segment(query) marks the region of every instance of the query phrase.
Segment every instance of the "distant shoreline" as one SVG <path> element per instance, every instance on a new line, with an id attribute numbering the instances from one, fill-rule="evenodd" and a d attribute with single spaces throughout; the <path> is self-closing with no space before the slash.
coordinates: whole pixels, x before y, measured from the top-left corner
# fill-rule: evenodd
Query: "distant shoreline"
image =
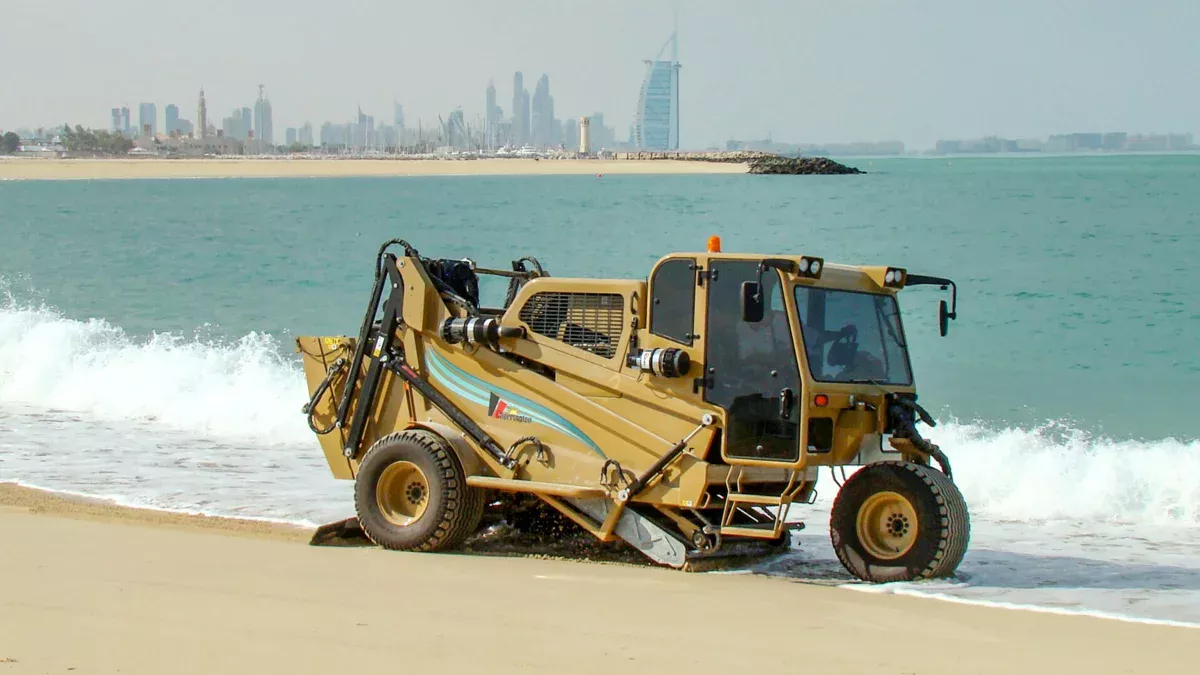
<path id="1" fill-rule="evenodd" d="M 657 161 L 650 160 L 560 159 L 476 159 L 464 160 L 442 159 L 306 159 L 246 157 L 202 158 L 159 158 L 151 157 L 76 159 L 0 157 L 0 180 L 66 180 L 186 178 L 282 178 L 513 175 L 593 175 L 746 174 L 748 164 L 687 160 Z"/>

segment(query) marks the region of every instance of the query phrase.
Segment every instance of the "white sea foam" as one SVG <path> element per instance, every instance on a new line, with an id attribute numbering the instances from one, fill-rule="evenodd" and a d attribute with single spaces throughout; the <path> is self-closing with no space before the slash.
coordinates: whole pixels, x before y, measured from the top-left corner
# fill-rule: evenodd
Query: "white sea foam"
<path id="1" fill-rule="evenodd" d="M 156 334 L 144 339 L 133 339 L 120 328 L 100 319 L 81 321 L 65 318 L 51 309 L 19 307 L 10 301 L 0 312 L 0 402 L 79 412 L 104 421 L 147 421 L 208 436 L 275 442 L 307 442 L 313 439 L 298 411 L 306 399 L 303 376 L 298 366 L 284 358 L 279 341 L 268 335 L 252 333 L 230 343 L 206 342 L 168 334 Z"/>
<path id="2" fill-rule="evenodd" d="M 0 478 L 152 508 L 307 523 L 326 522 L 353 512 L 348 482 L 334 481 L 299 409 L 306 398 L 302 372 L 277 338 L 257 333 L 226 341 L 158 334 L 140 339 L 101 319 L 75 320 L 47 307 L 23 305 L 11 300 L 0 304 Z M 971 550 L 961 569 L 964 583 L 910 588 L 899 592 L 944 595 L 964 600 L 1048 607 L 1200 623 L 1200 440 L 1134 441 L 1092 437 L 1058 424 L 1022 430 L 954 420 L 925 432 L 951 455 L 955 478 L 970 505 L 973 522 Z M 801 538 L 800 558 L 767 573 L 845 581 L 823 531 L 835 488 L 825 473 L 816 506 L 792 511 L 811 523 Z"/>

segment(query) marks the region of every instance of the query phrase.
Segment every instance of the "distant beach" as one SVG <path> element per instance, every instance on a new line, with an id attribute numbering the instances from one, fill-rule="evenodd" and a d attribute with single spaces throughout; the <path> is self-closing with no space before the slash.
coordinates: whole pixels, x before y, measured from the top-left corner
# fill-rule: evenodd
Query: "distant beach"
<path id="1" fill-rule="evenodd" d="M 153 178 L 271 178 L 467 175 L 704 174 L 734 174 L 747 172 L 748 164 L 681 160 L 659 161 L 565 159 L 539 160 L 522 158 L 502 159 L 365 159 L 209 158 L 168 159 L 156 158 L 56 159 L 36 158 L 0 158 L 0 180 L 142 179 Z"/>

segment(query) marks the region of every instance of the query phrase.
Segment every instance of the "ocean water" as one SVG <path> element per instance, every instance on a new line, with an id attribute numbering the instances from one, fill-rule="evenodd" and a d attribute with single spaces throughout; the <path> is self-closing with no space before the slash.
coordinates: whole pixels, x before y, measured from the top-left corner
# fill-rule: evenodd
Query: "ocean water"
<path id="1" fill-rule="evenodd" d="M 350 483 L 333 481 L 300 411 L 307 394 L 290 339 L 303 334 L 355 334 L 369 291 L 374 250 L 386 238 L 405 237 L 427 255 L 468 256 L 493 267 L 532 254 L 555 276 L 644 276 L 660 254 L 703 247 L 709 234 L 720 234 L 726 251 L 809 253 L 837 262 L 904 266 L 912 272 L 948 276 L 959 283 L 959 316 L 946 339 L 936 336 L 937 291 L 913 288 L 900 295 L 921 400 L 942 422 L 927 434 L 948 452 L 973 515 L 972 545 L 956 579 L 872 588 L 956 599 L 1200 624 L 1200 302 L 1200 156 L 852 161 L 871 173 L 852 177 L 666 176 L 179 180 L 0 183 L 0 480 L 113 499 L 126 504 L 314 524 L 352 515 Z M 792 512 L 807 523 L 794 552 L 757 570 L 763 573 L 853 586 L 832 555 L 826 529 L 836 483 L 826 472 L 815 507 Z"/>

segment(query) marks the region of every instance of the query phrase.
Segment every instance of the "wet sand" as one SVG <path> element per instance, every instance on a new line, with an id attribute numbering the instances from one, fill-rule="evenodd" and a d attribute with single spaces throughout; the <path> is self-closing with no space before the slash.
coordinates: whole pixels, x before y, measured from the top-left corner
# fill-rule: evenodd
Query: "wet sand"
<path id="1" fill-rule="evenodd" d="M 165 159 L 147 158 L 125 159 L 79 159 L 3 158 L 0 162 L 0 180 L 180 178 L 269 178 L 470 175 L 580 175 L 613 174 L 714 174 L 747 173 L 747 165 L 715 162 L 663 160 L 571 160 L 495 159 L 460 160 L 415 159 L 411 160 L 315 159 L 216 159 Z"/>
<path id="2" fill-rule="evenodd" d="M 1196 630 L 946 603 L 928 599 L 863 593 L 744 574 L 690 574 L 646 566 L 455 554 L 406 554 L 365 547 L 307 547 L 309 531 L 284 525 L 159 513 L 78 500 L 0 484 L 0 675 L 44 673 L 325 673 L 351 670 L 457 673 L 583 673 L 766 672 L 959 674 L 964 673 L 1090 673 L 1191 672 L 1200 635 Z"/>

